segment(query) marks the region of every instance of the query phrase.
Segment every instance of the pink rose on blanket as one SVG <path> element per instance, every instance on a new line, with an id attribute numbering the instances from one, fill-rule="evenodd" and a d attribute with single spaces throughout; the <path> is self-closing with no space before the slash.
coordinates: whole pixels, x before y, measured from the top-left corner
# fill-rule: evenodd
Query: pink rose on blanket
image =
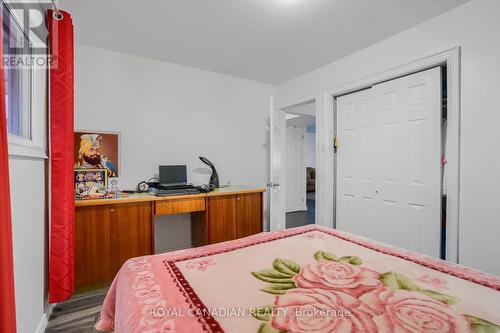
<path id="1" fill-rule="evenodd" d="M 366 268 L 333 261 L 324 260 L 316 263 L 311 264 L 302 268 L 299 274 L 295 276 L 295 281 L 298 287 L 303 288 L 317 288 L 342 291 L 351 295 L 357 297 L 368 291 L 378 288 L 383 288 L 382 282 L 378 279 L 380 274 L 376 272 Z"/>
<path id="2" fill-rule="evenodd" d="M 359 299 L 372 309 L 373 319 L 377 327 L 380 332 L 395 333 L 408 333 L 431 332 L 439 333 L 443 332 L 471 332 L 471 328 L 469 322 L 461 315 L 454 312 L 452 308 L 448 305 L 418 292 L 399 290 L 384 289 L 369 292 L 361 296 Z"/>
<path id="3" fill-rule="evenodd" d="M 378 332 L 370 314 L 365 311 L 366 305 L 349 294 L 333 290 L 315 289 L 291 289 L 286 294 L 276 297 L 274 313 L 271 324 L 275 329 L 291 333 L 313 332 L 318 333 L 343 332 Z"/>
<path id="4" fill-rule="evenodd" d="M 447 281 L 437 276 L 429 274 L 424 274 L 417 278 L 417 281 L 421 282 L 430 286 L 439 291 L 443 290 L 448 289 L 447 285 Z"/>

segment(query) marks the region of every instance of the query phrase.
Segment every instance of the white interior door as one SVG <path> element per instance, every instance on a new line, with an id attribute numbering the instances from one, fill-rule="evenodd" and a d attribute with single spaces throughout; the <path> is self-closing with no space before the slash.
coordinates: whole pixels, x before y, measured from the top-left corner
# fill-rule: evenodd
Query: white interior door
<path id="1" fill-rule="evenodd" d="M 286 212 L 303 211 L 307 210 L 306 203 L 306 169 L 304 144 L 305 136 L 305 127 L 287 127 L 286 128 L 286 208 Z"/>
<path id="2" fill-rule="evenodd" d="M 274 102 L 271 96 L 270 119 L 270 182 L 269 186 L 270 196 L 270 230 L 281 230 L 286 228 L 285 206 L 286 184 L 285 185 L 286 173 L 285 163 L 286 161 L 286 121 L 284 112 L 274 108 Z"/>
<path id="3" fill-rule="evenodd" d="M 338 162 L 337 175 L 337 228 L 439 258 L 440 242 L 441 208 L 441 74 L 439 67 L 386 82 L 365 90 L 337 98 L 337 125 L 340 142 L 337 158 Z"/>

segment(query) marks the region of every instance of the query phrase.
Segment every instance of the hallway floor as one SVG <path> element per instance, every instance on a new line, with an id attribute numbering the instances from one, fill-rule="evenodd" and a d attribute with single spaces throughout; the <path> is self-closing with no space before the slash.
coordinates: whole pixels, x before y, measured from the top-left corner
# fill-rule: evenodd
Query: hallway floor
<path id="1" fill-rule="evenodd" d="M 311 224 L 315 224 L 315 200 L 310 198 L 315 196 L 313 192 L 312 196 L 308 193 L 307 199 L 307 203 L 308 211 L 291 212 L 286 214 L 286 228 L 292 228 Z"/>

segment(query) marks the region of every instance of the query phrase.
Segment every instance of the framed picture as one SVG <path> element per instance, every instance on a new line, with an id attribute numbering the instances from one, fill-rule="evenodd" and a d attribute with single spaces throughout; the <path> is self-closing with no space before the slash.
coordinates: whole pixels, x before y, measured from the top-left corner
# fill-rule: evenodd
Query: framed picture
<path id="1" fill-rule="evenodd" d="M 108 178 L 108 188 L 109 192 L 120 192 L 121 190 L 120 178 Z"/>
<path id="2" fill-rule="evenodd" d="M 95 169 L 87 168 L 85 169 L 75 169 L 74 172 L 75 190 L 75 194 L 76 198 L 84 198 L 103 195 L 101 194 L 106 188 L 108 186 L 107 182 L 108 178 L 106 169 Z"/>
<path id="3" fill-rule="evenodd" d="M 74 133 L 74 158 L 75 162 L 74 169 L 105 169 L 108 177 L 116 178 L 120 176 L 120 133 L 114 132 L 106 132 L 92 131 L 76 130 Z"/>

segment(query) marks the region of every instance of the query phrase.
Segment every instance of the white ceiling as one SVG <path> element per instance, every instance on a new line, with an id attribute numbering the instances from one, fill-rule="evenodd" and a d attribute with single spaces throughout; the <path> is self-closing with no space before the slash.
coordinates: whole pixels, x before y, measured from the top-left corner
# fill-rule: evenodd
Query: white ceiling
<path id="1" fill-rule="evenodd" d="M 190 66 L 273 84 L 278 84 L 334 61 L 464 3 L 470 0 L 84 0 L 59 0 L 59 7 L 70 12 L 74 18 L 76 42 L 131 54 Z"/>
<path id="2" fill-rule="evenodd" d="M 301 115 L 294 118 L 288 119 L 286 121 L 286 125 L 289 127 L 315 127 L 316 121 L 316 117 L 311 115 Z"/>
<path id="3" fill-rule="evenodd" d="M 316 116 L 316 104 L 314 100 L 313 101 L 309 101 L 305 103 L 296 104 L 286 108 L 282 109 L 284 111 L 289 114 L 308 115 Z"/>

